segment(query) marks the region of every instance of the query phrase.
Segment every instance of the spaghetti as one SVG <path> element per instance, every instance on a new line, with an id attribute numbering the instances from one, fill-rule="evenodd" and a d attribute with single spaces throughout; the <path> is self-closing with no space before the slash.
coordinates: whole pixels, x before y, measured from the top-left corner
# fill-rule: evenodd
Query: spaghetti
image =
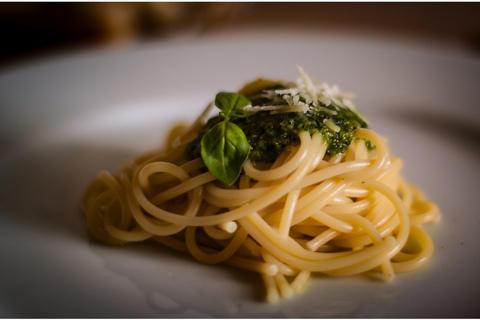
<path id="1" fill-rule="evenodd" d="M 224 263 L 259 273 L 265 283 L 267 301 L 273 301 L 302 291 L 312 274 L 318 272 L 335 276 L 347 276 L 372 271 L 380 271 L 387 282 L 393 280 L 395 273 L 411 271 L 425 264 L 433 254 L 433 243 L 421 225 L 440 218 L 438 207 L 427 201 L 421 192 L 409 184 L 401 175 L 402 159 L 392 157 L 384 139 L 370 128 L 355 128 L 351 142 L 344 151 L 334 155 L 328 155 L 328 142 L 321 132 L 298 131 L 299 142 L 284 149 L 272 164 L 262 165 L 248 158 L 238 180 L 230 186 L 218 180 L 206 167 L 201 157 L 192 159 L 187 152 L 188 145 L 198 135 L 210 110 L 210 106 L 189 128 L 178 126 L 171 131 L 164 150 L 150 153 L 134 159 L 113 174 L 103 171 L 91 183 L 81 198 L 89 231 L 94 238 L 110 244 L 120 244 L 150 239 L 169 247 L 188 253 L 200 262 L 208 264 Z M 313 85 L 303 78 L 304 88 Z M 371 142 L 376 148 L 368 148 L 366 141 Z"/>

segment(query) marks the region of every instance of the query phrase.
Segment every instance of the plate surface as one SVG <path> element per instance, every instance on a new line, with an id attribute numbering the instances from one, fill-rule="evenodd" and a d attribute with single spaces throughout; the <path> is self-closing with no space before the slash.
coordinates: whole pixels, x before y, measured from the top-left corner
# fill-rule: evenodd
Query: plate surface
<path id="1" fill-rule="evenodd" d="M 375 41 L 307 35 L 299 36 L 292 33 L 284 35 L 204 36 L 201 40 L 142 45 L 127 49 L 107 49 L 68 55 L 4 71 L 0 76 L 0 299 L 0 317 L 356 317 L 480 317 L 480 214 L 478 204 L 480 149 L 480 61 L 478 57 L 458 56 L 418 47 Z M 393 153 L 404 158 L 404 174 L 441 207 L 442 219 L 438 224 L 427 226 L 437 249 L 428 265 L 417 271 L 398 275 L 390 285 L 364 276 L 345 278 L 315 277 L 304 294 L 272 305 L 262 302 L 263 289 L 258 277 L 227 267 L 202 265 L 185 256 L 149 243 L 133 244 L 117 248 L 102 246 L 89 240 L 78 200 L 87 183 L 102 169 L 115 170 L 122 162 L 139 153 L 162 145 L 162 136 L 174 122 L 193 119 L 219 90 L 235 90 L 258 76 L 295 80 L 297 63 L 309 74 L 356 94 L 356 104 L 370 120 L 372 128 L 388 138 Z"/>

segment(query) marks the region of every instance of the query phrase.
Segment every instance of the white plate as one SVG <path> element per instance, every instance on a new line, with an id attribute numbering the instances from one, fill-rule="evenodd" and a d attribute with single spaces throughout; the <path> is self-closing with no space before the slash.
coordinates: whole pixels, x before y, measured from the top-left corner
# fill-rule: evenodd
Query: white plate
<path id="1" fill-rule="evenodd" d="M 480 187 L 480 131 L 479 104 L 480 62 L 478 57 L 456 56 L 422 48 L 376 42 L 305 35 L 299 38 L 293 34 L 229 37 L 225 35 L 205 37 L 200 40 L 138 46 L 132 49 L 104 50 L 60 57 L 5 71 L 0 76 L 0 317 L 385 317 L 463 317 L 480 315 L 480 249 L 478 191 Z M 89 241 L 84 220 L 80 214 L 78 200 L 86 184 L 102 169 L 114 170 L 122 161 L 162 144 L 162 135 L 173 121 L 194 118 L 218 90 L 236 90 L 245 82 L 259 76 L 288 79 L 297 78 L 295 64 L 300 64 L 309 74 L 356 94 L 356 103 L 369 118 L 374 129 L 388 137 L 393 152 L 405 159 L 404 174 L 441 207 L 443 217 L 440 223 L 428 227 L 437 248 L 430 263 L 418 271 L 400 275 L 390 284 L 366 277 L 334 278 L 319 276 L 312 280 L 305 294 L 270 306 L 262 301 L 263 289 L 258 277 L 227 267 L 202 265 L 183 255 L 148 243 L 127 245 L 120 248 L 107 247 Z"/>

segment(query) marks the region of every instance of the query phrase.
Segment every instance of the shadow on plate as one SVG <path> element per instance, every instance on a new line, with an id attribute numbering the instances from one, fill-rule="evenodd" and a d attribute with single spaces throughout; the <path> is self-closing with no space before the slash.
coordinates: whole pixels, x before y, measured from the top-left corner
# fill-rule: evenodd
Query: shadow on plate
<path id="1" fill-rule="evenodd" d="M 436 136 L 440 139 L 444 139 L 451 143 L 453 143 L 460 147 L 467 149 L 468 152 L 480 156 L 480 124 L 476 124 L 473 120 L 469 119 L 455 117 L 444 113 L 433 113 L 430 108 L 429 111 L 423 111 L 423 108 L 408 109 L 397 107 L 388 109 L 388 115 L 402 122 L 407 126 L 414 126 L 419 129 L 426 131 L 428 134 Z M 474 118 L 475 116 L 472 112 Z"/>
<path id="2" fill-rule="evenodd" d="M 116 169 L 111 164 L 117 165 L 130 156 L 129 151 L 78 144 L 59 144 L 43 146 L 25 150 L 0 162 L 0 182 L 2 191 L 0 198 L 2 218 L 18 224 L 35 232 L 51 232 L 58 234 L 71 235 L 75 234 L 84 237 L 86 229 L 82 222 L 79 200 L 85 187 L 102 168 Z"/>
<path id="3" fill-rule="evenodd" d="M 151 242 L 129 244 L 116 248 L 106 247 L 95 242 L 90 245 L 92 251 L 102 258 L 107 269 L 129 280 L 143 293 L 147 306 L 161 317 L 172 318 L 212 318 L 294 318 L 381 317 L 399 296 L 404 295 L 407 290 L 404 286 L 388 284 L 374 277 L 362 276 L 339 278 L 317 275 L 310 281 L 305 291 L 289 299 L 282 299 L 273 305 L 264 301 L 265 292 L 263 282 L 258 274 L 248 272 L 225 265 L 204 265 L 187 255 Z M 129 306 L 122 306 L 129 311 L 139 307 L 133 304 Z M 141 308 L 138 312 L 139 317 L 143 317 Z"/>

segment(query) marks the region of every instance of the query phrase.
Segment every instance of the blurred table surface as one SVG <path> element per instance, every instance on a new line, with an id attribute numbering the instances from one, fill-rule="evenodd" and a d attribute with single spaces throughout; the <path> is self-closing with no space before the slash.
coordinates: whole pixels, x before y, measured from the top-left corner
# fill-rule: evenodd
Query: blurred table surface
<path id="1" fill-rule="evenodd" d="M 3 45 L 0 54 L 0 68 L 6 66 L 40 57 L 81 48 L 115 44 L 127 45 L 144 41 L 160 41 L 187 33 L 192 37 L 198 38 L 218 31 L 235 33 L 246 29 L 251 30 L 297 27 L 322 34 L 346 35 L 361 34 L 392 39 L 410 39 L 418 42 L 428 41 L 451 49 L 480 54 L 480 3 L 412 3 L 408 2 L 394 3 L 352 3 L 336 2 L 276 3 L 272 2 L 208 3 L 167 2 L 149 3 L 16 3 L 0 3 L 0 27 Z"/>

